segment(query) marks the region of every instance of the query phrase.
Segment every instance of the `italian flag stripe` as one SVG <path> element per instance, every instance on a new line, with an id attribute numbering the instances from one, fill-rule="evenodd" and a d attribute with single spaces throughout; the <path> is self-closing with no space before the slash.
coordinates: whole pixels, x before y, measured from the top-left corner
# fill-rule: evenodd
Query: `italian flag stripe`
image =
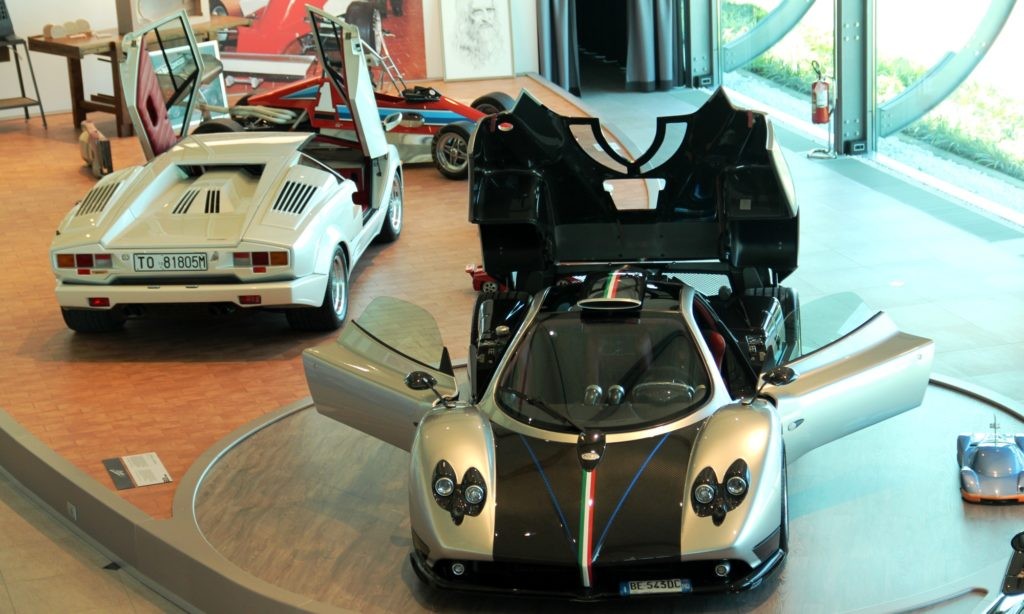
<path id="1" fill-rule="evenodd" d="M 604 293 L 604 298 L 615 298 L 620 280 L 619 276 L 613 273 L 608 276 Z"/>
<path id="2" fill-rule="evenodd" d="M 591 570 L 593 543 L 593 517 L 596 488 L 596 470 L 583 471 L 581 489 L 579 551 L 579 564 L 581 572 L 583 586 L 587 588 L 591 587 Z"/>

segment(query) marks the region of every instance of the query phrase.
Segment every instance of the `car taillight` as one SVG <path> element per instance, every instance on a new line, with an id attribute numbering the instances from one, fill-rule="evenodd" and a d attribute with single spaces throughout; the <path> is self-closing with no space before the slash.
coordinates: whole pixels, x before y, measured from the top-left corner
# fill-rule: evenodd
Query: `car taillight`
<path id="1" fill-rule="evenodd" d="M 77 268 L 81 274 L 88 274 L 90 269 L 99 268 L 113 268 L 113 259 L 111 254 L 107 253 L 99 254 L 56 254 L 56 264 L 57 268 Z"/>
<path id="2" fill-rule="evenodd" d="M 88 302 L 90 307 L 110 307 L 110 301 L 108 297 L 89 297 Z"/>
<path id="3" fill-rule="evenodd" d="M 244 268 L 252 267 L 255 272 L 265 272 L 267 266 L 287 266 L 289 259 L 287 251 L 274 251 L 270 252 L 265 251 L 261 252 L 233 252 L 233 258 L 234 266 Z"/>

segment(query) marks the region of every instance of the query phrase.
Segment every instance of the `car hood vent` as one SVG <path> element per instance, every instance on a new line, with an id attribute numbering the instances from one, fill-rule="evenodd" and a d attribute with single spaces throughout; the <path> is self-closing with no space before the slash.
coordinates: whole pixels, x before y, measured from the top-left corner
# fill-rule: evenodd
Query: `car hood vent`
<path id="1" fill-rule="evenodd" d="M 206 194 L 205 205 L 205 213 L 210 214 L 216 214 L 220 212 L 220 198 L 221 194 L 219 190 L 208 190 Z"/>
<path id="2" fill-rule="evenodd" d="M 202 213 L 209 214 L 217 214 L 221 212 L 221 191 L 216 189 L 204 189 L 190 188 L 184 192 L 172 211 L 172 215 L 184 215 L 189 212 L 193 204 L 198 198 L 201 193 L 206 192 L 202 201 L 204 204 Z"/>
<path id="3" fill-rule="evenodd" d="M 119 186 L 121 182 L 114 182 L 95 187 L 88 193 L 78 209 L 77 216 L 92 215 L 102 212 L 112 196 Z"/>
<path id="4" fill-rule="evenodd" d="M 186 214 L 200 191 L 195 189 L 190 189 L 185 191 L 181 198 L 172 211 L 172 214 L 181 215 Z"/>
<path id="5" fill-rule="evenodd" d="M 273 206 L 272 210 L 284 213 L 297 215 L 301 215 L 317 190 L 315 186 L 308 185 L 293 181 L 287 181 L 278 196 L 276 201 Z"/>

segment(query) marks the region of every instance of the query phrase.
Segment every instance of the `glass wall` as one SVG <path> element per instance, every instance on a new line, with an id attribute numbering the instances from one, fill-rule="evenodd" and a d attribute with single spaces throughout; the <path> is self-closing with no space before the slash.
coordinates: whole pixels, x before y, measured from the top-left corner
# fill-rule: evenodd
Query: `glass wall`
<path id="1" fill-rule="evenodd" d="M 895 134 L 878 140 L 878 151 L 881 155 L 939 178 L 984 199 L 1024 210 L 1024 108 L 1024 80 L 1020 76 L 1020 59 L 1024 50 L 1024 8 L 1017 5 L 981 62 L 950 96 L 921 118 Z M 878 105 L 882 108 L 936 66 L 964 48 L 990 8 L 990 1 L 968 3 L 957 0 L 903 0 L 899 2 L 877 2 L 876 67 L 876 90 Z"/>
<path id="2" fill-rule="evenodd" d="M 811 62 L 816 61 L 826 76 L 834 76 L 834 4 L 829 1 L 816 1 L 789 32 L 782 31 L 792 23 L 791 18 L 780 14 L 769 17 L 773 12 L 782 12 L 784 4 L 807 6 L 806 3 L 785 3 L 778 0 L 722 0 L 719 20 L 723 47 L 723 85 L 750 98 L 755 107 L 768 110 L 775 116 L 786 115 L 786 119 L 797 123 L 818 135 L 823 145 L 827 137 L 826 125 L 813 126 L 810 114 L 810 86 L 817 78 Z M 758 35 L 777 41 L 768 49 L 747 63 L 729 70 L 729 59 L 738 56 L 743 37 L 754 38 L 751 32 L 758 27 L 770 30 Z"/>

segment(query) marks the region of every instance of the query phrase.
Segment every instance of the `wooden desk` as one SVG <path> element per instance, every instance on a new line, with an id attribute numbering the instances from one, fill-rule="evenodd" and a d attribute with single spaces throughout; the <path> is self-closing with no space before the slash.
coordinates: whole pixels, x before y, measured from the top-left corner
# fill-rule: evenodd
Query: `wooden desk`
<path id="1" fill-rule="evenodd" d="M 90 35 L 48 39 L 41 35 L 27 37 L 29 50 L 65 57 L 67 61 L 74 126 L 78 128 L 88 112 L 97 111 L 115 114 L 118 136 L 132 135 L 132 125 L 124 104 L 118 61 L 120 37 L 114 29 L 94 31 Z M 86 98 L 82 77 L 82 60 L 89 55 L 103 56 L 110 59 L 114 88 L 114 94 L 95 94 Z M 219 30 L 246 25 L 250 22 L 246 18 L 227 16 L 212 16 L 210 22 L 191 23 L 197 42 L 212 39 Z"/>

